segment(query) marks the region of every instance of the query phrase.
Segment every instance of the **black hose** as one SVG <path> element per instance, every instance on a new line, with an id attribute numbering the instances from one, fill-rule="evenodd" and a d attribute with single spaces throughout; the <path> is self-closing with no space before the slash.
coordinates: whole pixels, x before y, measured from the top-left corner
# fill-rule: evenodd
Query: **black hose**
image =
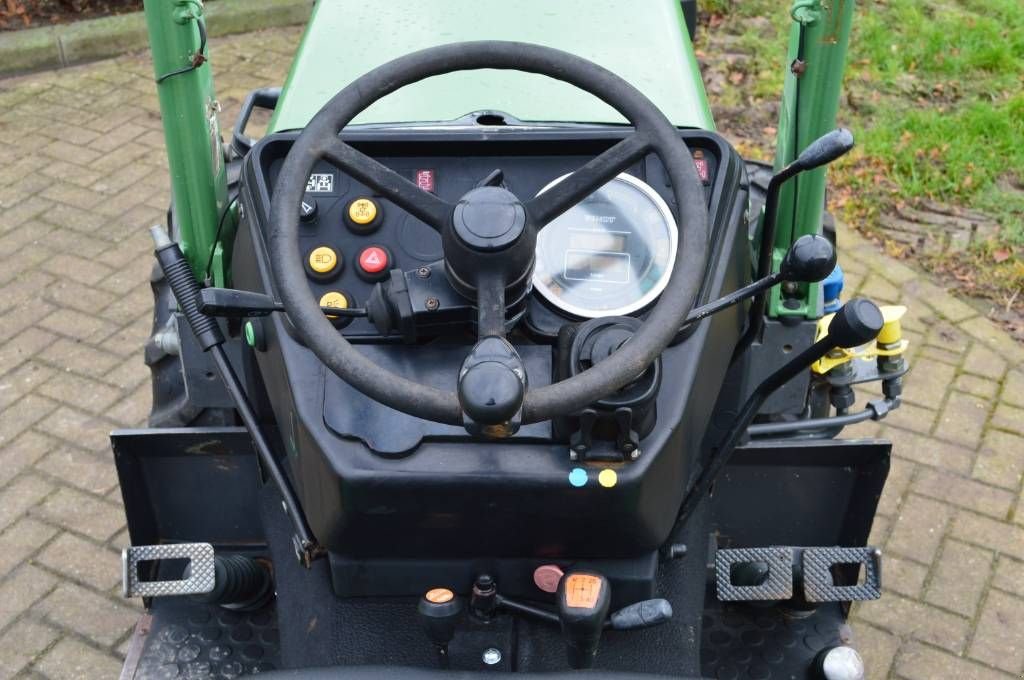
<path id="1" fill-rule="evenodd" d="M 861 411 L 851 414 L 842 414 L 834 416 L 782 422 L 764 423 L 752 425 L 746 430 L 750 436 L 760 436 L 791 433 L 824 429 L 842 428 L 872 419 L 879 420 L 891 410 L 898 408 L 900 404 L 899 400 L 885 399 L 885 403 L 888 408 L 882 413 L 877 408 L 869 406 Z"/>

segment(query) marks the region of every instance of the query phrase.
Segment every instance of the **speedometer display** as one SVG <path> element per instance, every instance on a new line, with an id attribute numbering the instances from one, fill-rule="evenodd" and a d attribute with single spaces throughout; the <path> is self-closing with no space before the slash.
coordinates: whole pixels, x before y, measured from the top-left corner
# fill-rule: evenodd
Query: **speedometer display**
<path id="1" fill-rule="evenodd" d="M 533 287 L 556 308 L 575 316 L 588 318 L 630 314 L 650 304 L 664 289 L 670 277 L 678 243 L 677 227 L 671 212 L 663 199 L 646 183 L 628 174 L 621 174 L 538 232 Z M 563 180 L 567 175 L 549 184 L 541 193 Z"/>

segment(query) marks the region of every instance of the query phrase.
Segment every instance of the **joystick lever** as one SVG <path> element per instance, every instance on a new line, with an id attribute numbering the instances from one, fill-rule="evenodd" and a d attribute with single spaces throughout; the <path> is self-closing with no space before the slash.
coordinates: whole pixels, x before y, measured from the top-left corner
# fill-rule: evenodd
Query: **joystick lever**
<path id="1" fill-rule="evenodd" d="M 566 644 L 569 666 L 574 669 L 583 669 L 592 667 L 598 650 L 601 635 L 604 628 L 611 600 L 610 584 L 604 576 L 591 572 L 578 571 L 568 573 L 560 580 L 556 594 L 557 600 L 557 613 Z"/>
<path id="2" fill-rule="evenodd" d="M 418 604 L 417 610 L 427 636 L 436 647 L 438 651 L 440 667 L 446 670 L 449 666 L 448 646 L 454 636 L 456 625 L 463 610 L 463 601 L 452 590 L 445 588 L 435 588 L 426 592 L 421 598 Z"/>

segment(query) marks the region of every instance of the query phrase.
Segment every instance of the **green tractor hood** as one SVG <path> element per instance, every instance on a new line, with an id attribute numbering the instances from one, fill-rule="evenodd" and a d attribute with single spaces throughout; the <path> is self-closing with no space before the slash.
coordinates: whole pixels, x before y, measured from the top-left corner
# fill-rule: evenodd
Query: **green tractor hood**
<path id="1" fill-rule="evenodd" d="M 546 45 L 585 57 L 620 75 L 643 91 L 678 127 L 715 128 L 703 84 L 678 0 L 644 0 L 636 4 L 619 0 L 508 0 L 501 2 L 474 0 L 390 0 L 378 2 L 348 0 L 319 0 L 294 61 L 270 128 L 274 131 L 303 128 L 328 99 L 359 76 L 400 55 L 439 44 L 476 40 L 512 40 Z M 623 123 L 623 117 L 599 100 L 567 84 L 532 74 L 479 70 L 429 78 L 382 99 L 354 120 L 358 123 L 384 123 L 450 121 L 480 110 L 499 110 L 523 121 Z"/>

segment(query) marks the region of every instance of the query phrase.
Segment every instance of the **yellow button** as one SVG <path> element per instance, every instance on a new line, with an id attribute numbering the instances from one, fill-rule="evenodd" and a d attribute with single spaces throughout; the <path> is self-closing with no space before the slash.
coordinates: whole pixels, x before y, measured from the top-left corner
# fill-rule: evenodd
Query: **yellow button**
<path id="1" fill-rule="evenodd" d="M 378 210 L 376 205 L 370 198 L 358 198 L 351 203 L 348 210 L 349 218 L 355 223 L 361 225 L 367 225 L 374 221 L 377 215 Z"/>
<path id="2" fill-rule="evenodd" d="M 611 469 L 603 469 L 598 476 L 598 481 L 601 486 L 607 488 L 614 487 L 617 483 L 617 473 Z"/>
<path id="3" fill-rule="evenodd" d="M 313 250 L 309 256 L 309 264 L 312 270 L 318 273 L 325 274 L 330 272 L 338 265 L 338 258 L 336 252 L 331 248 L 324 246 L 320 246 Z"/>
<path id="4" fill-rule="evenodd" d="M 340 309 L 347 309 L 349 306 L 349 302 L 346 296 L 342 293 L 336 291 L 332 291 L 323 295 L 319 302 L 319 307 L 332 307 Z M 327 318 L 334 319 L 338 317 L 331 315 L 327 315 Z"/>

